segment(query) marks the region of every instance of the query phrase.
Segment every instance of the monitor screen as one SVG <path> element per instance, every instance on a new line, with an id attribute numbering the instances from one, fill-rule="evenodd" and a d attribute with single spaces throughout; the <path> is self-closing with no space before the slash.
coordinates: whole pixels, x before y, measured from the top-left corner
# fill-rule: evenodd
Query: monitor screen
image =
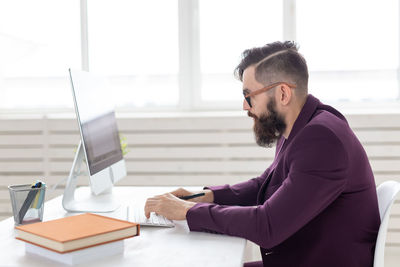
<path id="1" fill-rule="evenodd" d="M 113 111 L 84 122 L 81 125 L 83 139 L 88 162 L 88 166 L 90 171 L 90 175 L 93 175 L 107 167 L 123 159 L 115 116 L 114 112 Z"/>
<path id="2" fill-rule="evenodd" d="M 70 71 L 76 113 L 80 127 L 82 140 L 90 174 L 92 176 L 119 161 L 123 159 L 115 114 L 114 109 L 113 92 L 106 77 L 82 71 Z"/>

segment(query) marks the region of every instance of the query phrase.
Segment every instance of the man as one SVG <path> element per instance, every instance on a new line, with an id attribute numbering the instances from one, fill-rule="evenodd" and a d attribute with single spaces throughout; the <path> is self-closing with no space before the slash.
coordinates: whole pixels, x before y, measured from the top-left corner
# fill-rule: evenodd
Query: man
<path id="1" fill-rule="evenodd" d="M 277 146 L 274 161 L 261 176 L 239 184 L 207 187 L 203 191 L 205 195 L 190 201 L 181 200 L 177 197 L 194 193 L 182 189 L 148 199 L 145 207 L 146 217 L 153 211 L 174 220 L 186 219 L 191 231 L 215 232 L 245 238 L 252 241 L 260 246 L 263 261 L 250 266 L 338 266 L 343 267 L 372 266 L 374 249 L 380 222 L 374 178 L 366 153 L 342 114 L 330 106 L 325 105 L 308 93 L 308 71 L 305 59 L 300 55 L 294 42 L 275 42 L 259 48 L 255 48 L 244 51 L 242 60 L 236 69 L 236 74 L 243 83 L 244 102 L 243 108 L 254 121 L 254 131 L 257 143 L 261 146 L 270 146 L 276 141 Z"/>

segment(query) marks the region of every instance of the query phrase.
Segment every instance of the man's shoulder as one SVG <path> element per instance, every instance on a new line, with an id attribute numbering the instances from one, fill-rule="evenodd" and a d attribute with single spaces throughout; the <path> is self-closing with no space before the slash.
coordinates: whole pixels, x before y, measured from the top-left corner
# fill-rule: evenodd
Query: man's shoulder
<path id="1" fill-rule="evenodd" d="M 306 143 L 310 145 L 317 144 L 321 144 L 317 141 L 324 141 L 324 143 L 335 143 L 341 146 L 345 146 L 350 142 L 356 141 L 357 138 L 354 134 L 352 130 L 347 122 L 343 117 L 339 117 L 326 110 L 321 110 L 316 112 L 310 120 L 298 133 L 292 143 Z"/>
<path id="2" fill-rule="evenodd" d="M 321 110 L 316 112 L 310 120 L 296 135 L 295 139 L 292 141 L 295 143 L 300 142 L 315 143 L 316 140 L 322 140 L 320 139 L 329 140 L 335 140 L 341 143 L 342 138 L 352 132 L 346 120 L 344 120 L 325 110 Z"/>
<path id="3" fill-rule="evenodd" d="M 310 120 L 305 126 L 304 128 L 308 128 L 308 130 L 320 131 L 324 132 L 325 131 L 329 131 L 335 134 L 335 135 L 339 135 L 343 132 L 345 131 L 346 132 L 350 130 L 349 124 L 347 122 L 344 118 L 345 117 L 339 117 L 336 115 L 328 111 L 324 110 L 318 110 Z"/>

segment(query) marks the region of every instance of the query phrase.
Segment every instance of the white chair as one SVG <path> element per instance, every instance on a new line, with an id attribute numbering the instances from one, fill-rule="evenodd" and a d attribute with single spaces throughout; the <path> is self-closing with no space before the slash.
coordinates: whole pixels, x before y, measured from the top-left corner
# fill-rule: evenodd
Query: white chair
<path id="1" fill-rule="evenodd" d="M 378 186 L 377 191 L 378 202 L 381 221 L 381 225 L 380 225 L 376 243 L 374 258 L 374 267 L 384 267 L 384 253 L 387 231 L 391 208 L 396 198 L 397 193 L 400 191 L 400 183 L 393 181 L 386 181 Z"/>

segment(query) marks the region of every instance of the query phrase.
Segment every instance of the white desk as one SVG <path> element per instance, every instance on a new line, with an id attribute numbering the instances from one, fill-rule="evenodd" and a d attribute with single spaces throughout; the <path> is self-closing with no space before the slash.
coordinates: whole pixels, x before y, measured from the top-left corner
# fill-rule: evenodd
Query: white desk
<path id="1" fill-rule="evenodd" d="M 125 240 L 125 250 L 123 255 L 117 255 L 106 259 L 96 260 L 82 265 L 87 266 L 192 266 L 227 266 L 231 267 L 238 266 L 243 266 L 243 256 L 247 240 L 240 238 L 206 233 L 190 232 L 186 221 L 176 221 L 176 226 L 172 228 L 163 228 L 141 227 L 140 236 Z M 54 262 L 37 256 L 25 255 L 25 242 L 14 239 L 14 222 L 12 217 L 0 222 L 0 266 L 55 266 Z M 160 194 L 174 190 L 177 187 L 115 187 L 113 193 L 119 197 L 122 204 L 132 203 L 135 201 L 142 202 L 149 196 Z M 45 203 L 44 210 L 44 221 L 72 215 L 63 210 L 61 203 L 62 197 L 58 197 Z M 79 188 L 76 194 L 80 193 L 89 188 Z"/>

